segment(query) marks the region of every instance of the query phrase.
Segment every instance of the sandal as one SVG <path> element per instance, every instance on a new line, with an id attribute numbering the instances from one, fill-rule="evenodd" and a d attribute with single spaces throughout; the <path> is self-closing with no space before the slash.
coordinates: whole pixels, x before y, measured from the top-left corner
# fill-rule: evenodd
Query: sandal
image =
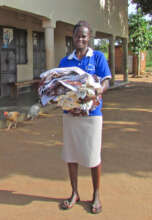
<path id="1" fill-rule="evenodd" d="M 75 204 L 76 203 L 80 201 L 80 200 L 79 196 L 75 201 L 72 201 L 71 198 L 64 201 L 63 202 L 60 207 L 61 207 L 61 209 L 67 210 L 72 208 Z"/>
<path id="2" fill-rule="evenodd" d="M 98 214 L 102 212 L 102 206 L 96 207 L 94 206 L 96 205 L 92 205 L 91 208 L 91 213 L 94 214 Z"/>

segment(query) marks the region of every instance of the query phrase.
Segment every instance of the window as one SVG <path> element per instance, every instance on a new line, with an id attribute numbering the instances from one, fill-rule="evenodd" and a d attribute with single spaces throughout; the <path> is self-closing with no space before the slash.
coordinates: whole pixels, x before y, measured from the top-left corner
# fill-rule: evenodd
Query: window
<path id="1" fill-rule="evenodd" d="M 45 49 L 45 45 L 44 32 L 33 32 L 33 67 L 34 77 L 35 79 L 40 77 L 40 73 L 44 72 L 46 69 L 46 62 Z"/>
<path id="2" fill-rule="evenodd" d="M 65 39 L 66 41 L 66 55 L 69 55 L 73 50 L 73 41 L 72 37 L 68 36 L 67 35 Z"/>
<path id="3" fill-rule="evenodd" d="M 16 47 L 16 63 L 19 64 L 26 64 L 27 62 L 27 32 L 24 30 L 19 29 L 15 29 L 15 37 L 16 41 L 15 39 Z"/>

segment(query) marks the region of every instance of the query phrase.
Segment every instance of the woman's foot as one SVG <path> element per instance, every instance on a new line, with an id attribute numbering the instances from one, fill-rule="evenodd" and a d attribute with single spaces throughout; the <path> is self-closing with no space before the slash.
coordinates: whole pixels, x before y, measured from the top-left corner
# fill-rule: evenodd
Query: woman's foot
<path id="1" fill-rule="evenodd" d="M 99 193 L 98 192 L 94 194 L 91 206 L 91 213 L 93 214 L 97 214 L 101 212 L 102 210 L 102 206 L 101 205 Z"/>
<path id="2" fill-rule="evenodd" d="M 76 203 L 80 201 L 79 195 L 78 194 L 74 194 L 71 196 L 72 197 L 68 199 L 63 201 L 63 203 L 61 203 L 61 209 L 68 210 L 66 209 L 71 209 L 75 204 Z"/>
<path id="3" fill-rule="evenodd" d="M 93 202 L 91 206 L 91 213 L 94 214 L 98 214 L 102 212 L 102 207 L 100 202 Z"/>

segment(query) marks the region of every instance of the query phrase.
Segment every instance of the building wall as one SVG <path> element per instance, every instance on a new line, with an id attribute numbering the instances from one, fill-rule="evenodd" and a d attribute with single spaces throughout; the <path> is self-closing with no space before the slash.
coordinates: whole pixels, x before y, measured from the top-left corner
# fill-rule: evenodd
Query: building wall
<path id="1" fill-rule="evenodd" d="M 113 34 L 122 37 L 127 37 L 128 33 L 128 0 L 70 0 L 42 0 L 21 0 L 23 1 L 17 0 L 0 0 L 0 6 L 5 6 L 35 14 L 41 16 L 45 18 L 52 19 L 53 22 L 60 21 L 65 22 L 71 24 L 75 24 L 79 20 L 87 20 L 95 31 L 100 31 L 106 33 Z"/>
<path id="2" fill-rule="evenodd" d="M 67 51 L 66 50 L 66 42 L 65 40 L 66 36 L 72 36 L 72 34 L 73 26 L 65 23 L 59 22 L 57 22 L 55 32 L 55 66 L 58 66 L 60 59 L 65 56 Z"/>
<path id="3" fill-rule="evenodd" d="M 66 55 L 66 42 L 65 40 L 66 36 L 72 36 L 72 32 L 73 26 L 80 20 L 87 20 L 91 26 L 93 30 L 93 35 L 97 37 L 97 35 L 101 36 L 106 35 L 114 37 L 127 38 L 128 36 L 128 0 L 42 0 L 0 0 L 0 25 L 6 27 L 11 27 L 15 28 L 24 29 L 27 31 L 27 55 L 28 59 L 27 64 L 23 64 L 17 65 L 17 82 L 32 80 L 33 78 L 33 45 L 32 32 L 35 31 L 41 32 L 45 32 L 45 38 L 47 35 L 47 40 L 44 41 L 48 43 L 51 42 L 52 48 L 48 53 L 53 54 L 49 60 L 55 60 L 55 64 L 51 66 L 52 68 L 58 66 L 59 62 L 62 57 Z M 51 34 L 52 40 L 47 33 L 47 27 L 45 27 L 45 23 L 51 24 Z"/>
<path id="4" fill-rule="evenodd" d="M 32 31 L 43 31 L 42 25 L 40 21 L 37 19 L 31 16 L 28 16 L 15 11 L 13 11 L 6 9 L 0 9 L 0 25 L 6 27 L 13 27 L 27 30 L 27 54 L 28 60 L 27 64 L 21 64 L 17 65 L 17 80 L 18 82 L 23 81 L 25 81 L 33 79 L 33 48 L 32 35 Z"/>
<path id="5" fill-rule="evenodd" d="M 58 65 L 59 60 L 63 57 L 66 53 L 65 37 L 72 35 L 72 26 L 77 22 L 84 19 L 88 21 L 92 28 L 94 33 L 100 37 L 103 34 L 111 35 L 124 38 L 128 36 L 128 1 L 126 0 L 72 0 L 33 0 L 0 0 L 0 5 L 3 9 L 0 9 L 0 24 L 18 27 L 27 29 L 29 35 L 28 38 L 28 57 L 31 59 L 28 59 L 28 65 L 23 65 L 17 67 L 19 73 L 18 78 L 19 82 L 23 77 L 23 80 L 31 78 L 32 64 L 32 50 L 31 52 L 32 45 L 31 32 L 32 30 L 43 31 L 42 25 L 43 21 L 47 19 L 51 19 L 52 24 L 56 26 L 54 35 L 55 43 L 54 41 L 55 51 L 55 65 Z M 27 75 L 25 77 L 25 71 Z"/>

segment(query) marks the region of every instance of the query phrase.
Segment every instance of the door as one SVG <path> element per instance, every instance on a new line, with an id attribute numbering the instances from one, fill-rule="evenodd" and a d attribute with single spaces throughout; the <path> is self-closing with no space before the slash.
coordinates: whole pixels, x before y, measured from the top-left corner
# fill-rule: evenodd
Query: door
<path id="1" fill-rule="evenodd" d="M 33 32 L 33 67 L 34 79 L 39 78 L 40 74 L 46 70 L 46 61 L 45 50 L 45 46 L 44 33 L 42 32 Z"/>
<path id="2" fill-rule="evenodd" d="M 73 46 L 73 41 L 72 37 L 68 36 L 67 35 L 65 39 L 66 41 L 66 55 L 68 55 L 72 52 L 74 47 Z"/>
<path id="3" fill-rule="evenodd" d="M 14 32 L 12 28 L 8 28 L 0 27 L 0 37 L 1 35 L 0 42 L 0 96 L 6 96 L 10 95 L 10 83 L 12 83 L 16 81 L 16 54 L 15 45 Z"/>

